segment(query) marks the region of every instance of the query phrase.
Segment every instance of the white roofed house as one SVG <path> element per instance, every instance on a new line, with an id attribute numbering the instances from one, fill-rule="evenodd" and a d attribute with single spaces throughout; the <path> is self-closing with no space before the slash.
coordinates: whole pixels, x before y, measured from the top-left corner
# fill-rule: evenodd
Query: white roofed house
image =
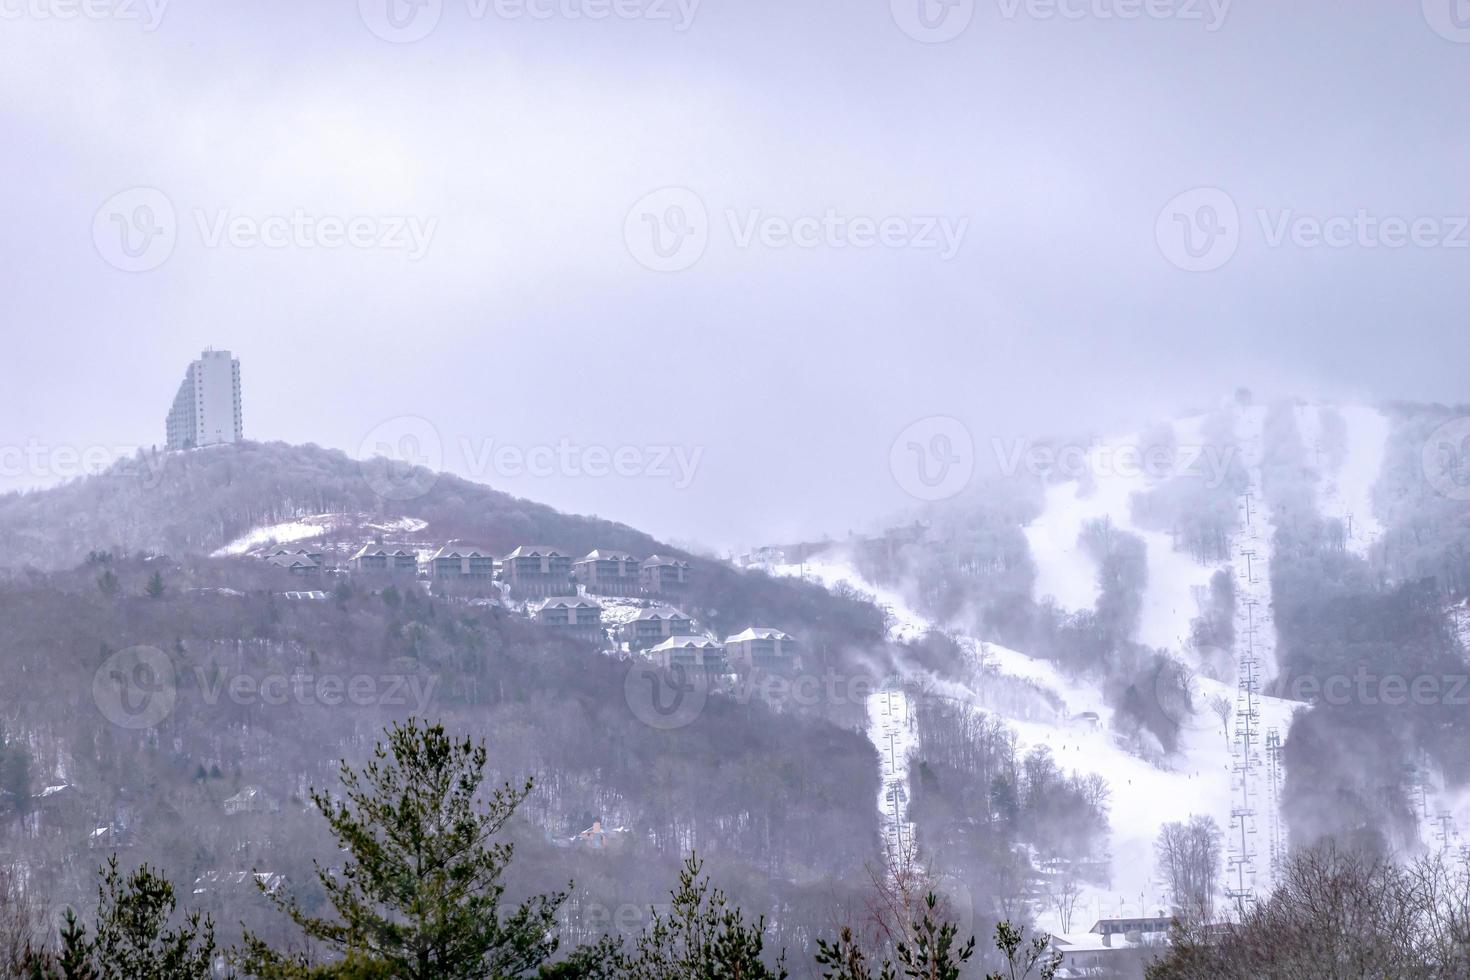
<path id="1" fill-rule="evenodd" d="M 635 619 L 624 625 L 621 637 L 628 642 L 630 650 L 639 650 L 654 646 L 670 637 L 692 635 L 695 631 L 692 618 L 678 609 L 665 605 L 657 605 L 641 611 Z"/>
<path id="2" fill-rule="evenodd" d="M 543 546 L 523 546 L 517 548 L 504 558 L 502 564 L 502 578 L 513 598 L 521 599 L 565 596 L 571 593 L 572 557 L 556 549 Z"/>
<path id="3" fill-rule="evenodd" d="M 368 545 L 359 550 L 349 561 L 350 567 L 355 571 L 372 574 L 416 576 L 418 569 L 418 557 L 415 551 L 378 545 Z"/>
<path id="4" fill-rule="evenodd" d="M 247 786 L 240 792 L 224 801 L 223 808 L 226 815 L 273 813 L 279 812 L 280 804 L 263 789 L 258 786 Z"/>
<path id="5" fill-rule="evenodd" d="M 723 644 L 711 637 L 690 635 L 672 637 L 652 647 L 648 652 L 650 659 L 664 669 L 681 669 L 708 674 L 726 674 L 728 667 Z"/>
<path id="6" fill-rule="evenodd" d="M 653 555 L 642 561 L 640 569 L 640 588 L 644 594 L 656 596 L 670 596 L 677 597 L 687 594 L 691 583 L 691 566 L 688 560 L 667 556 Z"/>
<path id="7" fill-rule="evenodd" d="M 594 601 L 583 597 L 573 596 L 547 598 L 530 606 L 533 621 L 539 625 L 568 635 L 599 642 L 606 639 L 602 624 L 602 607 Z"/>
<path id="8" fill-rule="evenodd" d="M 641 562 L 628 553 L 615 551 L 594 550 L 575 562 L 572 567 L 577 583 L 589 593 L 599 595 L 633 597 L 640 593 L 640 572 Z"/>
<path id="9" fill-rule="evenodd" d="M 1128 919 L 1100 919 L 1087 933 L 1052 933 L 1051 948 L 1061 955 L 1061 963 L 1056 975 L 1059 980 L 1088 977 L 1143 978 L 1148 964 L 1166 953 L 1173 921 L 1167 916 Z"/>
<path id="10" fill-rule="evenodd" d="M 730 667 L 735 670 L 776 672 L 793 670 L 800 666 L 800 644 L 794 637 L 778 629 L 761 627 L 751 627 L 724 640 L 725 655 Z"/>

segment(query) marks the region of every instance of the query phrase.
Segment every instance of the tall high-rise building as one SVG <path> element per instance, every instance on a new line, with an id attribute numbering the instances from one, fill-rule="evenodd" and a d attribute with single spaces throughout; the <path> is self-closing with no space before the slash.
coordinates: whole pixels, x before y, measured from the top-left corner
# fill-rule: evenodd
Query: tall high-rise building
<path id="1" fill-rule="evenodd" d="M 243 437 L 243 420 L 239 361 L 231 356 L 230 352 L 210 349 L 203 352 L 200 358 L 190 364 L 167 419 L 167 450 L 179 450 L 240 441 Z"/>

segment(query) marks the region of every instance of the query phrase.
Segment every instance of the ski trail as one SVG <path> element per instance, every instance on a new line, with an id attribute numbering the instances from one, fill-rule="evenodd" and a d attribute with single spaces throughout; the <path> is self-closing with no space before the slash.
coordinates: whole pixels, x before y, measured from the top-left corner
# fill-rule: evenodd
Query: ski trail
<path id="1" fill-rule="evenodd" d="M 927 693 L 1001 718 L 1015 734 L 1021 755 L 1040 745 L 1049 748 L 1063 771 L 1103 775 L 1110 787 L 1110 879 L 1105 886 L 1088 886 L 1078 906 L 1078 917 L 1153 915 L 1170 900 L 1165 887 L 1155 876 L 1154 843 L 1163 825 L 1208 813 L 1225 828 L 1234 803 L 1232 742 L 1228 725 L 1215 714 L 1210 702 L 1233 696 L 1233 688 L 1201 676 L 1194 681 L 1195 714 L 1181 720 L 1181 749 L 1162 768 L 1126 751 L 1118 742 L 1113 727 L 1113 713 L 1095 684 L 1069 679 L 1049 663 L 948 628 L 947 632 L 970 654 L 976 672 L 967 683 L 924 677 Z M 883 690 L 868 699 L 868 735 L 879 755 L 882 786 L 877 803 L 889 849 L 914 842 L 906 795 L 909 757 L 922 748 L 912 726 L 912 705 L 903 691 Z M 830 554 L 811 558 L 801 565 L 775 566 L 772 572 L 811 580 L 830 588 L 844 582 L 874 598 L 892 616 L 891 639 L 913 641 L 936 627 L 892 590 L 869 584 L 849 563 Z M 1258 701 L 1257 717 L 1285 731 L 1298 704 L 1264 697 Z M 1052 911 L 1037 908 L 1038 919 L 1045 928 L 1060 928 Z M 1057 698 L 1060 709 L 1043 702 L 1041 692 Z"/>

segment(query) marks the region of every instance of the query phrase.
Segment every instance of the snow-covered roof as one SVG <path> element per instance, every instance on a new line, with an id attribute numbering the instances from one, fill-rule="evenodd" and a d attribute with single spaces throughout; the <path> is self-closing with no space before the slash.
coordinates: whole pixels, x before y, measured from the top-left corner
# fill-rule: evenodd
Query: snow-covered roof
<path id="1" fill-rule="evenodd" d="M 598 603 L 582 597 L 551 597 L 536 603 L 532 607 L 535 612 L 550 608 L 587 608 L 600 609 L 601 607 Z"/>
<path id="2" fill-rule="evenodd" d="M 593 550 L 581 558 L 579 562 L 602 560 L 621 561 L 638 561 L 631 554 L 619 551 L 609 551 Z"/>
<path id="3" fill-rule="evenodd" d="M 643 561 L 644 567 L 653 566 L 683 566 L 688 567 L 690 563 L 686 560 L 668 556 L 652 555 Z"/>
<path id="4" fill-rule="evenodd" d="M 533 558 L 548 557 L 552 558 L 567 557 L 565 553 L 553 548 L 545 546 L 522 546 L 516 548 L 506 556 L 507 559 L 518 558 Z"/>
<path id="5" fill-rule="evenodd" d="M 726 638 L 724 642 L 728 645 L 755 640 L 778 639 L 784 641 L 795 642 L 795 638 L 780 630 L 772 628 L 750 627 L 740 633 Z"/>
<path id="6" fill-rule="evenodd" d="M 477 548 L 448 545 L 441 548 L 433 554 L 432 560 L 438 560 L 442 558 L 494 558 L 490 552 Z"/>
<path id="7" fill-rule="evenodd" d="M 399 548 L 389 551 L 386 546 L 366 545 L 352 556 L 353 560 L 368 556 L 377 557 L 412 557 L 417 558 L 417 552 Z"/>
<path id="8" fill-rule="evenodd" d="M 667 639 L 651 648 L 651 652 L 682 650 L 720 650 L 724 647 L 718 640 L 707 636 L 680 636 Z"/>
<path id="9" fill-rule="evenodd" d="M 641 621 L 652 620 L 673 620 L 677 619 L 692 620 L 690 616 L 675 608 L 664 605 L 659 605 L 642 610 L 636 618 Z"/>

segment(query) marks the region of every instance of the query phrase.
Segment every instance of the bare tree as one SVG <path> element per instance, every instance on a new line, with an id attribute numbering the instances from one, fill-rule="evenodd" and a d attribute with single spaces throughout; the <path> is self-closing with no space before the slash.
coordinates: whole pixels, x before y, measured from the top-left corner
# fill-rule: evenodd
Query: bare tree
<path id="1" fill-rule="evenodd" d="M 1047 893 L 1051 906 L 1057 914 L 1062 933 L 1071 933 L 1072 924 L 1081 895 L 1082 884 L 1076 873 L 1069 867 L 1060 872 L 1048 885 Z"/>
<path id="2" fill-rule="evenodd" d="M 1233 705 L 1229 698 L 1223 695 L 1214 695 L 1209 702 L 1210 707 L 1221 721 L 1225 741 L 1228 747 L 1231 741 L 1229 727 L 1229 721 L 1233 713 Z"/>
<path id="3" fill-rule="evenodd" d="M 45 942 L 45 906 L 24 883 L 16 869 L 0 866 L 0 976 L 21 976 L 28 952 L 40 948 Z"/>
<path id="4" fill-rule="evenodd" d="M 1459 980 L 1470 975 L 1470 879 L 1464 868 L 1451 868 L 1437 858 L 1402 867 L 1380 856 L 1342 850 L 1329 843 L 1298 855 L 1286 864 L 1281 882 L 1269 899 L 1248 910 L 1241 922 L 1206 929 L 1187 924 L 1175 934 L 1169 956 L 1149 969 L 1150 980 L 1296 980 L 1308 977 L 1388 977 L 1430 980 Z"/>
<path id="5" fill-rule="evenodd" d="M 1198 923 L 1210 922 L 1214 911 L 1214 900 L 1220 869 L 1223 835 L 1217 823 L 1210 816 L 1194 816 L 1187 823 L 1171 822 L 1163 827 L 1155 846 L 1159 869 L 1170 889 L 1176 913 L 1187 922 Z"/>

